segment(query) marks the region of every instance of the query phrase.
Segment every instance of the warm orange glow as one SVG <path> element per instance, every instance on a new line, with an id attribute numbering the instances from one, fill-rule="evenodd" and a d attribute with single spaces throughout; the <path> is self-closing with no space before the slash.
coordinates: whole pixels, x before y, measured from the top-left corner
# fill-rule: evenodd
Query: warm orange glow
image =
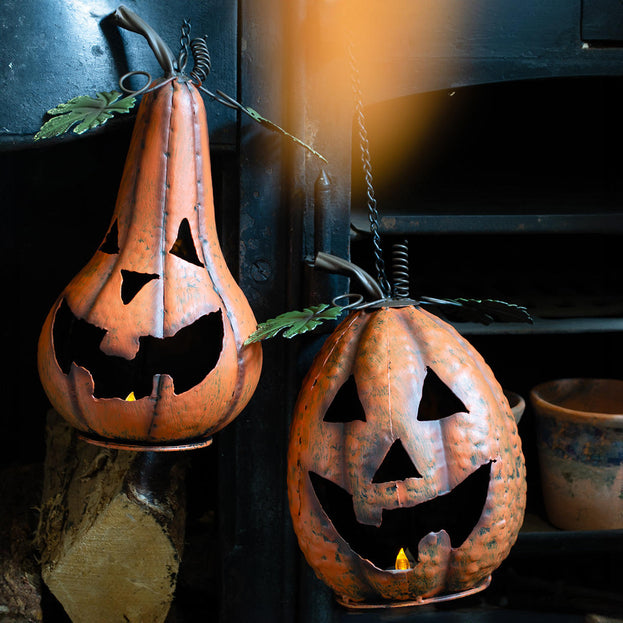
<path id="1" fill-rule="evenodd" d="M 396 558 L 395 565 L 395 570 L 407 570 L 411 568 L 409 560 L 403 548 L 401 548 Z"/>
<path id="2" fill-rule="evenodd" d="M 128 401 L 135 401 L 136 399 L 134 392 L 130 392 L 130 393 L 126 398 L 125 400 Z"/>
<path id="3" fill-rule="evenodd" d="M 445 88 L 447 80 L 441 88 L 438 78 L 441 62 L 447 73 L 459 57 L 465 29 L 469 30 L 474 13 L 460 3 L 454 3 L 451 11 L 446 4 L 430 0 L 316 0 L 306 4 L 304 10 L 292 10 L 288 27 L 292 55 L 288 57 L 291 63 L 292 83 L 286 84 L 291 110 L 299 112 L 301 125 L 297 126 L 295 119 L 289 127 L 291 131 L 324 155 L 332 166 L 341 165 L 340 160 L 352 156 L 345 145 L 358 145 L 357 134 L 352 135 L 356 99 L 355 84 L 359 85 L 361 102 L 367 117 L 371 108 L 389 102 L 399 102 L 409 96 Z M 408 114 L 402 114 L 404 107 L 384 115 L 381 131 L 370 137 L 373 154 L 373 174 L 379 179 L 391 179 L 392 169 L 401 167 L 406 159 L 424 167 L 429 159 L 431 129 L 440 121 L 437 103 L 419 100 L 407 103 Z M 357 162 L 359 157 L 356 150 L 353 156 Z"/>

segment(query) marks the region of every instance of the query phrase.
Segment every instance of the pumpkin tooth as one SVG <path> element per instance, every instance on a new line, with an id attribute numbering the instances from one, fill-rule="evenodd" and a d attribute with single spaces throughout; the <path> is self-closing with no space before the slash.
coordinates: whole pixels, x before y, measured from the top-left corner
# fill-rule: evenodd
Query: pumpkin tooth
<path id="1" fill-rule="evenodd" d="M 134 392 L 132 390 L 125 399 L 125 401 L 135 401 L 136 399 Z"/>

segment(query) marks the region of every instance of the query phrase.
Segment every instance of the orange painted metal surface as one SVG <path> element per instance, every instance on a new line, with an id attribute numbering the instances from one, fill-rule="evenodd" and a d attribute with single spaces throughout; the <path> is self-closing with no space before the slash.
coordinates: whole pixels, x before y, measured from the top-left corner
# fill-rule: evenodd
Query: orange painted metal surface
<path id="1" fill-rule="evenodd" d="M 331 587 L 342 604 L 406 602 L 424 603 L 434 597 L 447 599 L 485 588 L 490 574 L 510 552 L 523 520 L 526 496 L 525 466 L 516 422 L 502 390 L 482 356 L 448 324 L 418 307 L 409 306 L 352 312 L 328 338 L 315 359 L 301 387 L 292 423 L 288 459 L 288 491 L 292 520 L 303 554 L 318 576 Z M 391 560 L 403 546 L 414 561 L 410 569 L 397 570 Z M 342 394 L 353 381 L 357 391 L 347 401 Z"/>
<path id="2" fill-rule="evenodd" d="M 202 98 L 191 82 L 182 76 L 162 82 L 142 98 L 109 231 L 97 252 L 60 295 L 44 323 L 39 342 L 38 363 L 41 382 L 53 406 L 77 429 L 102 441 L 150 447 L 197 445 L 197 439 L 208 437 L 232 421 L 250 400 L 259 379 L 262 361 L 260 344 L 242 345 L 257 324 L 247 300 L 228 269 L 219 244 L 215 223 L 207 123 Z M 136 400 L 124 400 L 132 392 L 138 395 Z"/>

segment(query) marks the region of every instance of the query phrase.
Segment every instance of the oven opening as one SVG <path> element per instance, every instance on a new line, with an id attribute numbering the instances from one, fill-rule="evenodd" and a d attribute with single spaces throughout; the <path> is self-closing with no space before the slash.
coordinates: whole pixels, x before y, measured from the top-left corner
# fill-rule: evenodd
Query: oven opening
<path id="1" fill-rule="evenodd" d="M 417 94 L 368 106 L 365 113 L 370 146 L 375 191 L 382 219 L 415 215 L 493 214 L 551 214 L 623 211 L 623 151 L 620 147 L 623 136 L 623 78 L 595 76 L 491 83 Z M 352 212 L 354 226 L 365 229 L 367 220 L 365 192 L 356 127 L 353 131 Z"/>
<path id="2" fill-rule="evenodd" d="M 623 316 L 623 287 L 615 271 L 620 262 L 615 233 L 623 224 L 623 123 L 623 78 L 591 76 L 491 83 L 423 93 L 370 105 L 365 109 L 374 186 L 387 265 L 391 265 L 391 243 L 407 237 L 410 249 L 410 291 L 412 296 L 492 298 L 527 306 L 538 318 L 598 318 Z M 352 159 L 352 260 L 374 273 L 366 199 L 357 132 L 354 125 Z"/>

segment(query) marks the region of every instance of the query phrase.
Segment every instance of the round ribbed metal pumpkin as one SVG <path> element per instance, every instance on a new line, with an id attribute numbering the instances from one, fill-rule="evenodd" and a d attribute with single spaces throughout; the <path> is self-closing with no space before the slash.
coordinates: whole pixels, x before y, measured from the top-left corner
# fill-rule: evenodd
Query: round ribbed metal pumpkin
<path id="1" fill-rule="evenodd" d="M 325 341 L 302 384 L 293 417 L 288 458 L 288 493 L 293 524 L 301 548 L 310 566 L 344 604 L 420 603 L 432 599 L 449 599 L 483 589 L 514 543 L 523 519 L 526 495 L 525 466 L 515 421 L 502 389 L 479 353 L 446 322 L 412 304 L 351 312 Z"/>

